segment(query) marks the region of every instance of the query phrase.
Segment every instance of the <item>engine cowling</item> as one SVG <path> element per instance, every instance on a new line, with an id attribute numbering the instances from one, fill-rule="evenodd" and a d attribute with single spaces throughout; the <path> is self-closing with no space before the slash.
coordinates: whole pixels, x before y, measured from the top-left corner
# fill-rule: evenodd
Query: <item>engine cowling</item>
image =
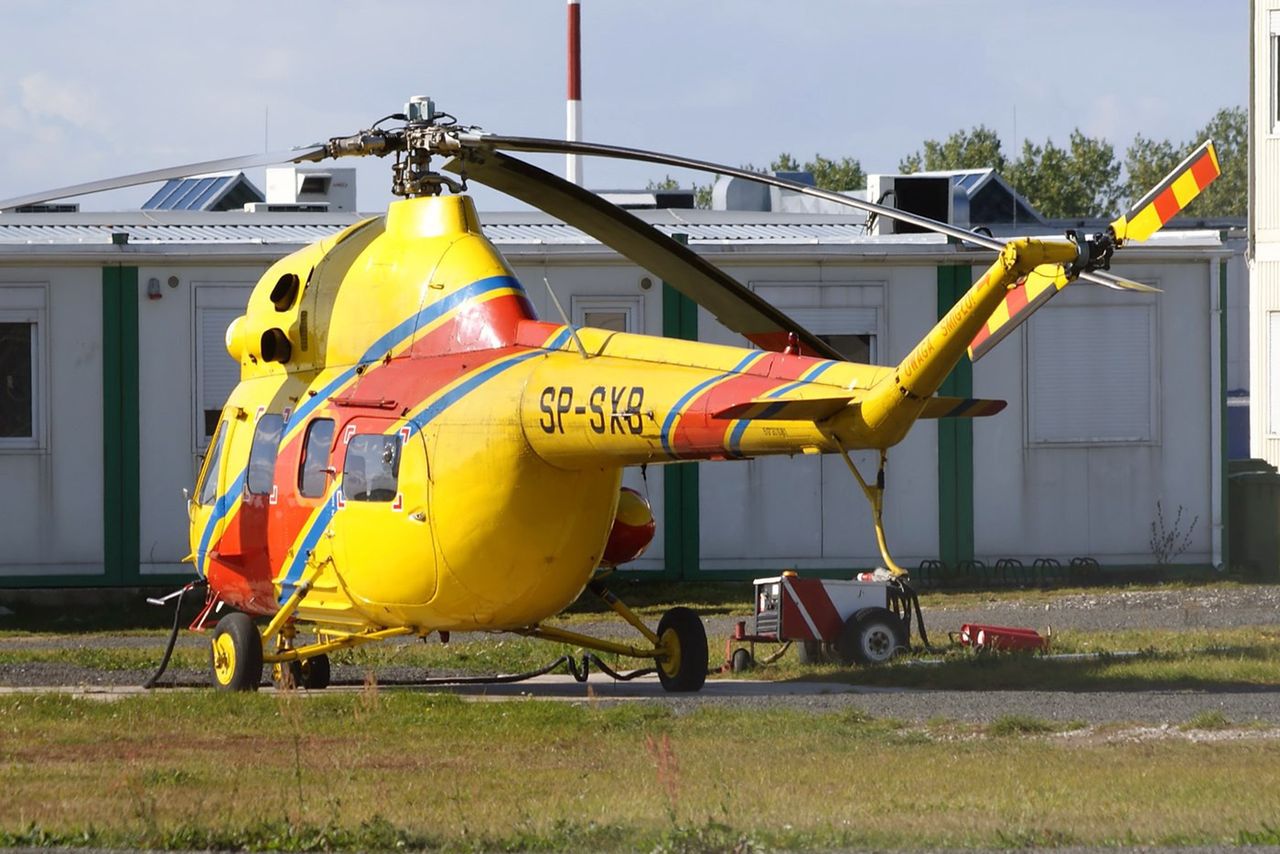
<path id="1" fill-rule="evenodd" d="M 656 523 L 650 506 L 646 499 L 634 489 L 622 487 L 613 523 L 601 561 L 602 566 L 613 567 L 636 559 L 642 555 L 652 540 L 656 529 Z"/>

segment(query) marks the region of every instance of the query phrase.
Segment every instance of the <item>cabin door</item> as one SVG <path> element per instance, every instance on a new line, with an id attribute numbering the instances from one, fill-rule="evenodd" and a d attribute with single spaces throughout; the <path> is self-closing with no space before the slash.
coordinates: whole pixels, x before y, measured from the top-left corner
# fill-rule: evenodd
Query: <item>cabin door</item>
<path id="1" fill-rule="evenodd" d="M 344 422 L 339 443 L 339 477 L 334 525 L 336 567 L 352 597 L 372 605 L 413 606 L 429 603 L 436 590 L 436 562 L 428 502 L 428 466 L 425 443 L 421 433 L 402 421 L 360 415 Z"/>

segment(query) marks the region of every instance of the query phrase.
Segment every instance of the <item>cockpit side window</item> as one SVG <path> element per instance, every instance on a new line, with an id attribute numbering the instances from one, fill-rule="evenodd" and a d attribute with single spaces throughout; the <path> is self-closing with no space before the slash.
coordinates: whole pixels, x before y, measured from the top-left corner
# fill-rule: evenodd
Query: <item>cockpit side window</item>
<path id="1" fill-rule="evenodd" d="M 271 492 L 274 481 L 274 470 L 283 427 L 283 417 L 278 414 L 265 413 L 259 418 L 255 431 L 249 456 L 246 484 L 249 494 L 266 495 Z"/>
<path id="2" fill-rule="evenodd" d="M 206 506 L 216 500 L 222 452 L 227 429 L 225 420 L 217 425 L 216 433 L 206 457 L 196 493 L 196 504 Z"/>

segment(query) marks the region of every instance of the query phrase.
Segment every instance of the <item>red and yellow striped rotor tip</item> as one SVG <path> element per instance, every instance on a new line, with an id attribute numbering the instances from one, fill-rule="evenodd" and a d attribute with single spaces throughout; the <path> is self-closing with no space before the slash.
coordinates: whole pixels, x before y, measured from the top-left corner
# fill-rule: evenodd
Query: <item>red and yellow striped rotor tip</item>
<path id="1" fill-rule="evenodd" d="M 1126 214 L 1113 222 L 1112 226 L 1119 241 L 1144 242 L 1182 210 L 1221 174 L 1221 169 L 1212 140 L 1206 140 L 1154 188 L 1132 206 Z"/>

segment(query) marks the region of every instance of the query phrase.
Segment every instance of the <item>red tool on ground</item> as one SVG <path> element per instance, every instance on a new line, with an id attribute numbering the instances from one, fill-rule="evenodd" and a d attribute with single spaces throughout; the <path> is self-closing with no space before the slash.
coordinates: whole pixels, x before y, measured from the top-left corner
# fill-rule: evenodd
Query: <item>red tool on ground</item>
<path id="1" fill-rule="evenodd" d="M 1027 628 L 1007 627 L 973 624 L 966 623 L 962 625 L 957 641 L 963 646 L 970 646 L 976 649 L 1008 651 L 1048 651 L 1048 638 L 1042 636 L 1033 629 Z"/>

